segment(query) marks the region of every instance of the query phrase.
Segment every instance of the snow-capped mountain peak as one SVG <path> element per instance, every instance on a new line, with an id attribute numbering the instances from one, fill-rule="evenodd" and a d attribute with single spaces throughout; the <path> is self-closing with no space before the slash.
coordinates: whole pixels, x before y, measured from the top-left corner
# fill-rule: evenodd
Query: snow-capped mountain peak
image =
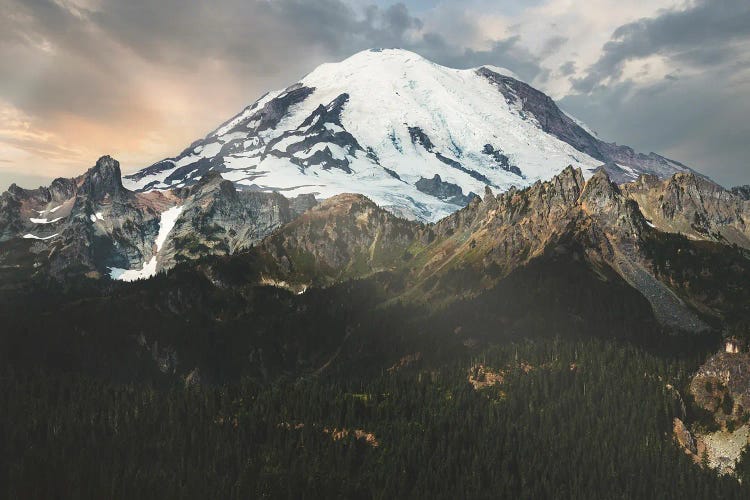
<path id="1" fill-rule="evenodd" d="M 632 180 L 644 172 L 664 177 L 688 168 L 654 154 L 640 155 L 631 149 L 602 142 L 561 111 L 550 98 L 517 79 L 509 70 L 488 66 L 471 69 L 454 69 L 441 66 L 404 49 L 363 50 L 339 63 L 325 63 L 288 88 L 269 93 L 174 158 L 166 159 L 124 179 L 125 186 L 136 191 L 160 190 L 195 184 L 206 172 L 214 170 L 241 189 L 276 191 L 288 196 L 312 193 L 322 199 L 344 192 L 361 193 L 397 214 L 434 222 L 459 208 L 475 193 L 483 193 L 486 185 L 500 191 L 549 179 L 569 165 L 581 168 L 587 176 L 603 165 L 616 181 Z"/>

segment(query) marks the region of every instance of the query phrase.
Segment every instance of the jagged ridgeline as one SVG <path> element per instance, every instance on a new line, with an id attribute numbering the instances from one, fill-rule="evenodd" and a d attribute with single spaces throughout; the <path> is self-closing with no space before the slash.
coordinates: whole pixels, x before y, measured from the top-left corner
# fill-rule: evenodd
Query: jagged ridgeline
<path id="1" fill-rule="evenodd" d="M 359 356 L 368 353 L 376 370 L 394 353 L 424 339 L 437 356 L 470 353 L 473 346 L 524 336 L 589 335 L 633 339 L 655 345 L 669 342 L 667 334 L 687 333 L 700 340 L 729 330 L 742 336 L 748 322 L 750 263 L 748 255 L 747 201 L 694 174 L 678 174 L 664 182 L 651 177 L 618 187 L 602 168 L 587 181 L 580 170 L 569 167 L 551 180 L 496 195 L 490 189 L 435 225 L 402 219 L 359 194 L 336 195 L 319 203 L 308 197 L 289 200 L 277 193 L 237 192 L 233 184 L 212 173 L 192 187 L 165 193 L 131 193 L 114 181 L 106 193 L 92 196 L 83 186 L 70 202 L 72 213 L 61 234 L 89 231 L 100 239 L 70 247 L 65 238 L 28 241 L 24 251 L 38 259 L 25 272 L 22 263 L 4 270 L 4 320 L 9 332 L 32 331 L 34 335 L 6 335 L 19 357 L 32 359 L 40 350 L 51 349 L 50 358 L 117 374 L 122 369 L 137 377 L 137 365 L 124 362 L 131 355 L 157 358 L 163 371 L 184 377 L 196 368 L 221 379 L 248 374 L 297 373 L 358 363 Z M 151 222 L 157 241 L 150 250 L 164 272 L 149 280 L 121 286 L 109 278 L 95 279 L 96 267 L 78 275 L 86 254 L 67 266 L 60 256 L 79 247 L 87 251 L 100 240 L 109 241 L 107 248 L 124 247 L 116 239 L 126 222 L 108 215 L 141 205 L 136 219 L 144 220 L 152 201 L 174 199 L 181 211 L 168 223 L 154 215 Z M 108 164 L 115 171 L 117 163 L 105 158 L 82 179 L 81 186 L 96 184 Z M 87 213 L 97 198 L 109 205 L 100 216 Z M 36 335 L 46 336 L 53 321 L 56 343 L 39 342 Z M 688 237 L 682 233 L 686 220 L 692 221 Z M 105 361 L 110 353 L 121 361 Z"/>

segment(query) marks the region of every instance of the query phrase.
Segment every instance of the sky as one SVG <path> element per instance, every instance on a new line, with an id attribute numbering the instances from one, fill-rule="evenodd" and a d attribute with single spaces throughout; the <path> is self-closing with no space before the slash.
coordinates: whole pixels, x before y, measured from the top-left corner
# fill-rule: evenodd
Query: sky
<path id="1" fill-rule="evenodd" d="M 679 160 L 726 186 L 750 183 L 750 1 L 741 0 L 421 0 L 399 3 L 363 0 L 0 0 L 0 190 L 15 182 L 24 187 L 36 187 L 56 177 L 79 175 L 105 153 L 120 160 L 124 172 L 132 172 L 174 155 L 268 91 L 288 86 L 322 63 L 338 61 L 369 47 L 401 47 L 449 67 L 466 68 L 489 64 L 507 68 L 552 97 L 565 110 L 597 131 L 600 138 Z"/>

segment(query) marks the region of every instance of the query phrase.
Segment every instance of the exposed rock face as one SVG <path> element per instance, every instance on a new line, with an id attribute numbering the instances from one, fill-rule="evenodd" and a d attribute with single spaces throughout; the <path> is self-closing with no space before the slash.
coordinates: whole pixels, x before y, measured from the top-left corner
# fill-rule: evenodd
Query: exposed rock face
<path id="1" fill-rule="evenodd" d="M 0 269 L 13 269 L 26 274 L 47 273 L 60 278 L 70 275 L 108 276 L 111 268 L 123 270 L 140 269 L 153 261 L 151 272 L 169 268 L 178 262 L 213 254 L 229 254 L 248 247 L 317 204 L 313 195 L 304 195 L 289 201 L 280 194 L 249 191 L 238 192 L 231 182 L 223 180 L 217 172 L 209 171 L 194 188 L 161 192 L 133 193 L 122 186 L 119 162 L 106 155 L 78 179 L 57 179 L 49 187 L 27 190 L 14 186 L 0 197 L 0 243 L 14 250 L 0 251 Z M 178 206 L 181 213 L 172 227 L 164 227 L 163 213 Z M 161 235 L 165 241 L 156 242 Z M 26 244 L 19 247 L 19 239 Z"/>
<path id="2" fill-rule="evenodd" d="M 680 447 L 683 448 L 686 453 L 694 457 L 694 459 L 699 460 L 695 439 L 681 419 L 677 418 L 674 418 L 673 425 L 673 432 L 675 439 Z"/>
<path id="3" fill-rule="evenodd" d="M 101 201 L 108 197 L 113 199 L 124 195 L 127 193 L 122 184 L 120 166 L 118 162 L 109 156 L 104 156 L 99 159 L 94 167 L 93 167 L 84 175 L 79 192 L 93 202 Z"/>
<path id="4" fill-rule="evenodd" d="M 689 389 L 694 399 L 694 403 L 714 421 L 713 430 L 705 421 L 693 422 L 691 431 L 679 419 L 675 419 L 674 434 L 676 441 L 697 463 L 706 465 L 720 474 L 734 474 L 735 467 L 750 441 L 750 428 L 746 423 L 750 414 L 746 409 L 750 403 L 750 353 L 744 352 L 735 353 L 719 352 L 708 359 L 692 378 Z"/>
<path id="5" fill-rule="evenodd" d="M 715 414 L 716 419 L 719 423 L 724 424 L 733 421 L 739 422 L 745 412 L 750 412 L 750 352 L 735 353 L 719 352 L 711 357 L 700 368 L 693 378 L 690 385 L 690 391 L 694 398 L 697 405 Z"/>
<path id="6" fill-rule="evenodd" d="M 750 202 L 735 192 L 729 191 L 707 179 L 691 173 L 680 173 L 662 182 L 655 177 L 645 176 L 634 183 L 624 186 L 627 196 L 635 200 L 646 218 L 659 229 L 664 231 L 684 234 L 694 239 L 708 240 L 738 245 L 750 249 Z"/>
<path id="7" fill-rule="evenodd" d="M 420 226 L 397 217 L 379 207 L 362 195 L 346 194 L 330 198 L 285 226 L 265 239 L 260 246 L 261 250 L 270 257 L 271 265 L 266 271 L 272 274 L 277 279 L 290 283 L 324 285 L 349 277 L 362 277 L 378 271 L 395 268 L 403 263 L 404 253 L 417 237 Z"/>
<path id="8" fill-rule="evenodd" d="M 145 277 L 179 263 L 211 255 L 230 255 L 254 246 L 254 275 L 264 283 L 277 284 L 301 291 L 312 285 L 323 286 L 388 270 L 404 276 L 401 292 L 405 300 L 448 302 L 489 290 L 514 271 L 543 256 L 566 254 L 603 276 L 616 276 L 648 299 L 655 316 L 664 326 L 683 331 L 703 331 L 709 327 L 695 310 L 726 324 L 729 315 L 735 324 L 747 315 L 741 300 L 732 302 L 692 293 L 691 281 L 712 279 L 702 269 L 720 247 L 698 248 L 685 241 L 686 253 L 670 244 L 655 245 L 661 230 L 675 230 L 687 213 L 700 213 L 715 234 L 741 236 L 747 202 L 698 176 L 679 174 L 665 183 L 645 176 L 632 185 L 617 186 L 602 167 L 586 182 L 581 170 L 568 167 L 552 179 L 520 190 L 514 188 L 496 196 L 489 187 L 462 209 L 431 226 L 400 219 L 361 195 L 342 194 L 318 204 L 311 194 L 289 200 L 278 193 L 239 190 L 216 171 L 210 171 L 193 187 L 134 194 L 121 186 L 118 163 L 107 156 L 76 181 L 56 181 L 52 187 L 27 192 L 16 187 L 2 196 L 4 228 L 14 246 L 25 231 L 35 230 L 22 251 L 0 253 L 3 269 L 25 269 L 61 277 L 69 274 L 108 275 L 110 268 L 149 272 L 136 277 Z M 741 254 L 725 260 L 739 279 L 750 271 Z M 455 195 L 455 188 L 436 176 L 428 183 L 438 195 Z M 697 256 L 676 274 L 668 263 L 683 255 Z M 660 200 L 660 219 L 643 216 L 641 203 L 653 211 L 654 200 Z M 414 131 L 416 141 L 429 146 L 429 138 Z M 695 231 L 695 238 L 711 240 L 711 234 Z M 461 287 L 444 286 L 461 275 Z M 337 116 L 334 108 L 319 112 Z M 168 209 L 172 220 L 163 220 Z"/>
<path id="9" fill-rule="evenodd" d="M 470 192 L 468 196 L 464 195 L 460 186 L 447 182 L 443 181 L 439 175 L 435 174 L 432 179 L 420 178 L 415 185 L 419 191 L 426 193 L 449 202 L 456 205 L 464 206 L 477 195 Z"/>
<path id="10" fill-rule="evenodd" d="M 505 95 L 509 102 L 521 103 L 523 111 L 535 117 L 544 131 L 571 145 L 577 150 L 591 157 L 601 161 L 610 178 L 617 183 L 631 182 L 641 174 L 650 174 L 663 178 L 669 177 L 677 171 L 691 171 L 686 166 L 653 153 L 645 154 L 636 152 L 632 148 L 602 141 L 594 136 L 563 112 L 559 108 L 551 98 L 527 84 L 508 76 L 499 74 L 483 66 L 476 72 L 490 81 Z"/>
<path id="11" fill-rule="evenodd" d="M 69 211 L 70 207 L 60 206 L 74 197 L 78 189 L 77 180 L 60 178 L 53 181 L 49 187 L 41 187 L 31 190 L 20 188 L 15 184 L 11 185 L 7 192 L 0 194 L 0 243 L 16 236 L 26 230 L 30 230 L 36 226 L 31 220 L 53 220 L 58 219 Z M 47 236 L 50 231 L 42 231 L 41 236 Z M 44 229 L 53 229 L 53 225 Z"/>
<path id="12" fill-rule="evenodd" d="M 626 197 L 622 190 L 610 180 L 603 168 L 586 183 L 580 170 L 569 168 L 550 181 L 538 183 L 524 190 L 511 190 L 496 197 L 488 187 L 483 198 L 475 198 L 463 209 L 432 226 L 424 226 L 397 218 L 360 195 L 342 195 L 329 199 L 268 237 L 258 247 L 262 255 L 254 257 L 263 282 L 302 291 L 311 285 L 324 286 L 344 279 L 363 277 L 379 271 L 394 271 L 405 276 L 403 299 L 423 302 L 456 300 L 457 296 L 473 296 L 494 286 L 515 270 L 548 253 L 572 252 L 576 259 L 582 259 L 603 276 L 618 275 L 650 302 L 656 317 L 668 328 L 685 331 L 703 331 L 709 327 L 672 288 L 675 283 L 662 281 L 655 273 L 645 242 L 655 234 L 633 200 Z M 461 275 L 464 283 L 459 291 L 441 285 L 454 275 Z"/>
<path id="13" fill-rule="evenodd" d="M 160 257 L 160 268 L 168 268 L 178 262 L 195 259 L 207 255 L 227 255 L 249 247 L 256 243 L 279 227 L 291 221 L 296 214 L 289 201 L 280 194 L 248 191 L 237 191 L 232 182 L 224 180 L 219 173 L 209 172 L 196 186 L 178 192 L 183 199 L 182 210 Z M 315 204 L 314 196 L 294 201 L 298 211 Z"/>
<path id="14" fill-rule="evenodd" d="M 482 201 L 475 200 L 466 208 L 436 224 L 434 228 L 439 240 L 431 246 L 430 257 L 418 275 L 423 280 L 452 268 L 474 269 L 482 278 L 476 289 L 491 286 L 514 270 L 554 247 L 569 247 L 573 241 L 583 249 L 592 266 L 612 269 L 649 300 L 656 316 L 664 325 L 678 330 L 701 331 L 708 328 L 666 284 L 654 277 L 649 259 L 642 247 L 642 237 L 650 230 L 636 203 L 627 199 L 602 168 L 586 183 L 580 171 L 569 167 L 549 182 L 540 182 L 523 191 L 511 190 L 496 197 L 488 191 Z"/>

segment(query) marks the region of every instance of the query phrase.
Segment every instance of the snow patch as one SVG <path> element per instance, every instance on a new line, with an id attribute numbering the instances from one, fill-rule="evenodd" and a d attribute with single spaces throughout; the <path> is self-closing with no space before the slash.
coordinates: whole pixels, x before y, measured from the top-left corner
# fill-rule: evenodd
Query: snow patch
<path id="1" fill-rule="evenodd" d="M 63 217 L 59 217 L 52 220 L 49 220 L 45 218 L 30 218 L 30 222 L 37 224 L 49 224 L 57 222 L 63 219 Z"/>
<path id="2" fill-rule="evenodd" d="M 110 277 L 115 280 L 131 282 L 144 279 L 148 279 L 156 275 L 157 265 L 157 257 L 167 239 L 168 235 L 173 229 L 177 220 L 183 209 L 183 206 L 177 206 L 164 211 L 161 215 L 159 231 L 155 240 L 156 252 L 148 262 L 144 262 L 141 269 L 135 269 L 127 270 L 119 268 L 110 267 Z"/>
<path id="3" fill-rule="evenodd" d="M 272 99 L 286 95 L 284 90 L 266 95 L 205 139 L 206 146 L 199 151 L 171 161 L 177 166 L 188 166 L 203 158 L 214 158 L 223 165 L 222 176 L 240 186 L 279 192 L 285 195 L 314 194 L 320 200 L 345 192 L 361 193 L 392 212 L 434 222 L 456 210 L 457 206 L 415 189 L 415 183 L 421 178 L 431 178 L 437 173 L 444 181 L 458 185 L 464 193 L 483 193 L 487 183 L 497 192 L 529 186 L 539 180 L 549 180 L 569 165 L 581 169 L 588 180 L 602 163 L 543 130 L 535 117 L 525 112 L 520 98 L 510 103 L 496 85 L 473 69 L 452 69 L 438 65 L 408 51 L 386 49 L 378 52 L 363 51 L 339 63 L 321 65 L 291 88 L 307 87 L 312 92 L 303 100 L 292 105 L 274 127 L 255 133 L 256 113 Z M 286 150 L 308 137 L 303 126 L 322 106 L 327 109 L 344 94 L 348 96 L 337 123 L 322 123 L 332 133 L 349 132 L 362 150 L 320 140 L 289 158 Z M 191 178 L 189 174 L 168 184 L 165 179 L 175 169 L 168 169 L 137 181 L 141 187 L 156 181 L 157 189 L 166 189 Z M 309 157 L 326 148 L 330 150 L 333 159 L 348 162 L 348 171 L 324 165 L 310 165 Z M 483 153 L 488 144 L 508 157 L 522 171 L 522 176 L 502 169 L 491 155 Z M 240 130 L 245 134 L 241 150 L 221 154 L 219 144 L 229 137 L 240 142 Z M 431 151 L 413 141 L 415 128 L 431 140 Z M 485 66 L 490 71 L 516 78 L 508 69 Z M 441 161 L 440 157 L 451 159 L 461 164 Z M 272 147 L 268 146 L 273 140 L 284 137 Z"/>
<path id="4" fill-rule="evenodd" d="M 168 236 L 174 227 L 177 220 L 183 209 L 183 206 L 176 206 L 164 211 L 161 216 L 159 232 L 155 241 L 157 248 L 157 253 L 160 251 Z"/>
<path id="5" fill-rule="evenodd" d="M 29 234 L 22 235 L 24 239 L 46 240 L 48 240 L 56 237 L 59 236 L 59 233 L 54 234 L 46 237 L 40 237 L 29 233 Z"/>
<path id="6" fill-rule="evenodd" d="M 147 263 L 144 263 L 142 269 L 127 270 L 119 268 L 110 268 L 110 277 L 115 280 L 130 282 L 151 278 L 156 274 L 157 261 L 157 257 L 153 256 Z"/>

